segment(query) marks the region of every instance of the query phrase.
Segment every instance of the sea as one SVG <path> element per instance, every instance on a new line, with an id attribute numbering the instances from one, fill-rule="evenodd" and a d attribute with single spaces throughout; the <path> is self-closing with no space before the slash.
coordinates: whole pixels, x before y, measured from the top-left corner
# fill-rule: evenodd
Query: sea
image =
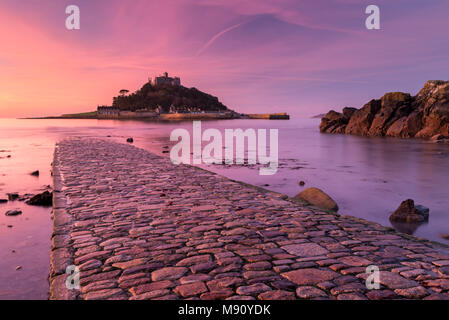
<path id="1" fill-rule="evenodd" d="M 228 129 L 278 130 L 278 171 L 272 175 L 260 175 L 260 165 L 197 164 L 201 167 L 227 177 L 290 196 L 294 196 L 309 186 L 320 188 L 333 198 L 339 205 L 339 213 L 363 218 L 423 238 L 449 244 L 444 236 L 449 234 L 449 145 L 420 140 L 377 137 L 361 137 L 345 135 L 321 134 L 318 128 L 320 119 L 292 118 L 288 120 L 251 120 L 239 119 L 201 122 L 202 129 L 214 128 L 223 132 Z M 52 186 L 51 169 L 55 145 L 60 140 L 69 137 L 92 137 L 127 143 L 126 139 L 132 137 L 134 145 L 165 157 L 170 161 L 169 151 L 176 142 L 170 141 L 170 136 L 174 129 L 185 129 L 192 133 L 192 122 L 178 122 L 172 123 L 114 120 L 78 119 L 0 119 L 0 199 L 7 199 L 7 193 L 38 194 Z M 48 299 L 49 258 L 52 226 L 51 208 L 29 206 L 22 201 L 9 201 L 0 205 L 0 292 L 0 299 Z M 419 225 L 390 225 L 389 216 L 407 198 L 430 209 L 429 222 Z M 4 216 L 7 210 L 19 208 L 23 213 L 18 216 Z M 39 177 L 29 174 L 36 170 L 40 172 Z M 300 181 L 306 183 L 302 187 Z"/>

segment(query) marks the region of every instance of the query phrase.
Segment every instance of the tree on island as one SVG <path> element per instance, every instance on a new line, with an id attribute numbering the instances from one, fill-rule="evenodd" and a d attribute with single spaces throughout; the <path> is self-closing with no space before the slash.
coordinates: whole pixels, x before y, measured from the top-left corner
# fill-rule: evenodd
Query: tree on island
<path id="1" fill-rule="evenodd" d="M 129 94 L 129 90 L 125 89 L 123 89 L 119 91 L 120 95 L 123 96 L 125 96 L 128 92 Z"/>

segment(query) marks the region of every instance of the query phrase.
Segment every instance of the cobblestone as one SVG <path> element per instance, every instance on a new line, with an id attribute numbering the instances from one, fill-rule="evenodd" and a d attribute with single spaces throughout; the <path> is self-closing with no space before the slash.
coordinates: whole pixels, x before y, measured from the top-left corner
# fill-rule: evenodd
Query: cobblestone
<path id="1" fill-rule="evenodd" d="M 449 251 L 446 246 L 395 232 L 378 224 L 350 216 L 342 216 L 289 200 L 282 195 L 246 185 L 198 168 L 183 165 L 175 166 L 167 159 L 127 144 L 121 144 L 99 139 L 75 138 L 61 141 L 57 145 L 53 164 L 54 196 L 52 217 L 54 221 L 50 269 L 50 299 L 205 299 L 249 300 L 294 299 L 449 299 Z M 65 287 L 66 269 L 70 264 L 80 267 L 80 290 L 70 290 Z M 380 290 L 369 290 L 365 284 L 367 265 L 374 265 L 380 267 Z"/>

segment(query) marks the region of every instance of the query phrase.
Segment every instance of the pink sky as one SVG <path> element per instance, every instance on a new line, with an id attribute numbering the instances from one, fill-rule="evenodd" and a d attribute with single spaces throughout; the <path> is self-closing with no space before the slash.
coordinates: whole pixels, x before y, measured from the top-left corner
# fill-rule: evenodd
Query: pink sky
<path id="1" fill-rule="evenodd" d="M 405 91 L 415 94 L 428 79 L 449 80 L 449 42 L 447 37 L 449 2 L 444 0 L 379 0 L 374 2 L 381 8 L 381 31 L 370 31 L 365 28 L 365 8 L 373 1 L 339 0 L 312 1 L 289 0 L 253 1 L 219 0 L 170 0 L 166 1 L 74 0 L 68 1 L 30 0 L 26 1 L 2 0 L 0 4 L 0 117 L 44 116 L 95 110 L 98 104 L 109 104 L 120 89 L 138 90 L 148 78 L 166 71 L 181 78 L 183 84 L 215 95 L 230 108 L 242 112 L 288 112 L 293 115 L 308 116 L 345 106 L 359 107 L 372 98 L 376 98 L 388 91 Z M 70 31 L 65 28 L 65 7 L 71 4 L 79 5 L 81 12 L 81 30 Z"/>

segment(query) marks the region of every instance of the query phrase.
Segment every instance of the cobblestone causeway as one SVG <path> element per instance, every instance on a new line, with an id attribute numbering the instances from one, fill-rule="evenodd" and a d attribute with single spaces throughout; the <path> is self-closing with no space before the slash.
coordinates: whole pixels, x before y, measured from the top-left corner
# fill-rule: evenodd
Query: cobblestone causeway
<path id="1" fill-rule="evenodd" d="M 172 165 L 168 159 L 130 145 L 95 139 L 76 138 L 60 141 L 56 146 L 53 170 L 55 192 L 53 215 L 54 225 L 51 254 L 50 299 L 264 299 L 449 299 L 449 252 L 446 246 L 398 233 L 375 223 L 349 216 L 341 216 L 289 200 L 285 196 L 240 183 L 198 168 Z M 365 283 L 367 265 L 377 265 L 380 269 L 380 290 L 368 290 Z M 71 264 L 80 268 L 80 290 L 68 290 L 65 283 L 67 278 L 66 269 Z"/>

